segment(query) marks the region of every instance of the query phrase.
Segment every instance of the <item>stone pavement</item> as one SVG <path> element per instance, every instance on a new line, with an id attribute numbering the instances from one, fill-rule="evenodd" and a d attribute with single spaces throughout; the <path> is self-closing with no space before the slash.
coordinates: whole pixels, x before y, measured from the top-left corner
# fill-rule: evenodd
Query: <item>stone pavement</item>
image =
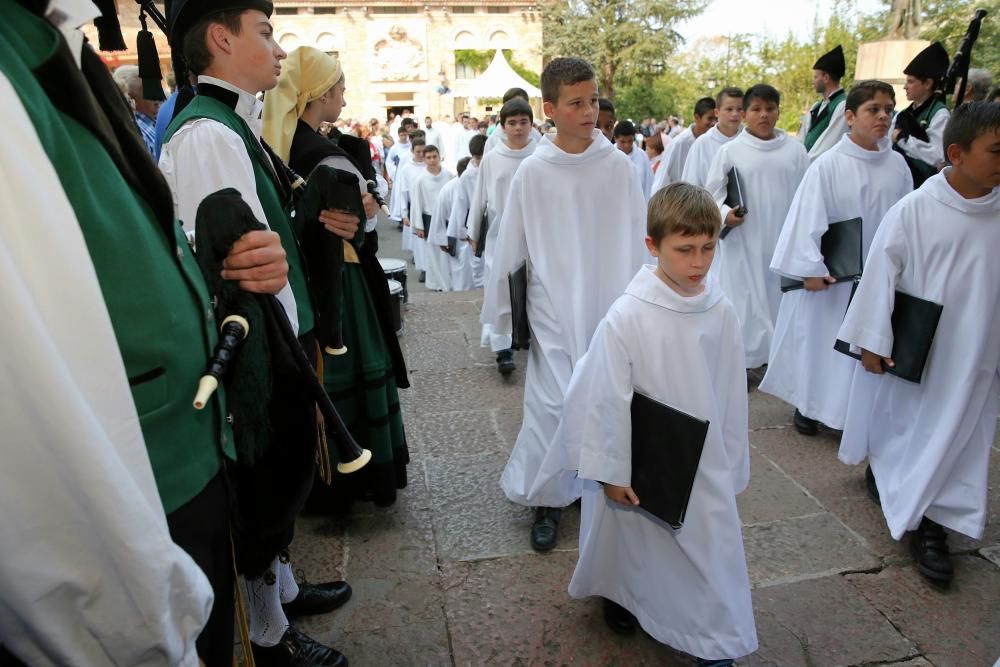
<path id="1" fill-rule="evenodd" d="M 412 271 L 403 342 L 413 387 L 401 393 L 411 456 L 410 481 L 394 507 L 384 509 L 358 504 L 350 520 L 301 519 L 292 559 L 311 581 L 345 577 L 354 587 L 354 599 L 333 614 L 302 621 L 302 630 L 342 650 L 355 666 L 424 665 L 690 665 L 694 661 L 645 637 L 619 638 L 604 627 L 598 602 L 573 600 L 565 592 L 575 564 L 579 513 L 575 507 L 564 512 L 558 550 L 540 556 L 527 543 L 532 511 L 506 501 L 497 483 L 521 422 L 525 357 L 517 353 L 518 370 L 506 381 L 496 372 L 492 354 L 478 346 L 481 292 L 434 294 L 422 289 Z M 995 443 L 990 466 L 990 519 L 982 542 L 952 535 L 957 575 L 951 587 L 943 591 L 925 582 L 912 565 L 905 546 L 890 539 L 879 510 L 866 496 L 862 467 L 846 467 L 836 459 L 838 433 L 824 432 L 812 439 L 798 435 L 791 426 L 791 407 L 754 389 L 750 393 L 751 486 L 739 499 L 760 647 L 740 665 L 853 665 L 860 664 L 990 666 L 1000 655 L 1000 449 Z M 382 224 L 382 256 L 403 258 L 396 229 Z"/>

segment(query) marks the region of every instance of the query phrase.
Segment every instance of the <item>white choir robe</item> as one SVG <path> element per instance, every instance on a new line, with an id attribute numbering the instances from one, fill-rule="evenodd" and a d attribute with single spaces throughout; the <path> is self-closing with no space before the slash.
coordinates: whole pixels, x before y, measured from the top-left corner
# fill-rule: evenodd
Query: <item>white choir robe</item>
<path id="1" fill-rule="evenodd" d="M 26 109 L 6 76 L 0 71 L 0 95 L 5 101 L 0 117 L 0 196 L 6 211 L 0 218 L 0 307 L 8 320 L 0 330 L 0 343 L 6 351 L 0 378 L 0 422 L 3 426 L 3 461 L 0 471 L 0 635 L 7 648 L 29 665 L 199 665 L 194 643 L 208 619 L 214 598 L 210 583 L 194 560 L 171 539 L 115 333 L 81 227 Z M 79 49 L 84 37 L 72 24 L 63 27 Z M 56 1 L 51 8 L 69 11 L 66 3 Z"/>
<path id="2" fill-rule="evenodd" d="M 494 148 L 498 145 L 506 143 L 506 133 L 502 125 L 498 124 L 493 133 L 488 136 L 484 151 L 484 156 L 490 152 Z M 529 132 L 528 143 L 537 146 L 538 141 L 541 139 L 541 134 L 534 128 Z"/>
<path id="3" fill-rule="evenodd" d="M 908 155 L 933 166 L 939 165 L 945 161 L 943 141 L 943 133 L 951 114 L 948 109 L 944 108 L 937 111 L 931 118 L 926 131 L 930 141 L 926 142 L 911 136 L 899 141 L 898 146 Z M 892 129 L 895 130 L 895 116 Z"/>
<path id="4" fill-rule="evenodd" d="M 412 195 L 411 191 L 417 180 L 426 170 L 426 164 L 422 162 L 415 162 L 411 159 L 404 164 L 397 173 L 397 177 L 394 183 L 394 194 L 391 212 L 394 218 L 401 220 L 405 218 L 410 218 L 411 201 Z M 402 233 L 402 249 L 412 251 L 418 270 L 424 270 L 422 266 L 422 255 L 419 250 L 420 246 L 415 243 L 415 238 L 413 234 L 412 218 L 409 225 L 404 226 Z"/>
<path id="5" fill-rule="evenodd" d="M 637 176 L 640 180 L 640 186 L 643 192 L 644 198 L 648 200 L 651 195 L 651 190 L 654 176 L 649 159 L 644 150 L 639 147 L 639 143 L 637 140 L 633 145 L 632 152 L 626 155 L 632 162 L 635 168 Z"/>
<path id="6" fill-rule="evenodd" d="M 682 172 L 681 180 L 688 183 L 702 187 L 706 187 L 708 172 L 718 150 L 743 133 L 742 125 L 733 137 L 727 137 L 721 133 L 716 125 L 694 140 L 688 153 Z"/>
<path id="7" fill-rule="evenodd" d="M 465 157 L 471 157 L 469 143 L 472 137 L 479 133 L 477 129 L 473 129 L 469 130 L 462 130 L 456 133 L 455 138 L 455 147 L 456 163 Z"/>
<path id="8" fill-rule="evenodd" d="M 796 279 L 829 275 L 820 249 L 822 237 L 830 224 L 860 217 L 863 222 L 862 257 L 866 256 L 878 225 L 887 210 L 912 190 L 911 174 L 902 156 L 892 150 L 890 140 L 884 140 L 877 151 L 864 150 L 845 135 L 837 145 L 812 163 L 798 188 L 780 234 L 770 267 L 776 273 Z M 766 373 L 760 385 L 760 390 L 778 397 L 797 408 L 803 415 L 839 430 L 843 429 L 852 380 L 856 364 L 853 359 L 832 349 L 851 295 L 853 282 L 843 282 L 818 292 L 795 290 L 782 295 Z"/>
<path id="9" fill-rule="evenodd" d="M 478 289 L 483 287 L 483 259 L 475 257 L 470 244 L 467 224 L 471 200 L 477 183 L 479 167 L 474 161 L 470 161 L 465 171 L 458 179 L 459 183 L 449 217 L 448 234 L 459 239 L 458 256 L 452 260 L 452 275 L 453 285 L 469 285 L 458 289 Z"/>
<path id="10" fill-rule="evenodd" d="M 671 141 L 662 154 L 660 167 L 656 172 L 652 183 L 650 196 L 670 183 L 681 181 L 685 163 L 692 147 L 697 138 L 689 125 L 676 139 Z"/>
<path id="11" fill-rule="evenodd" d="M 398 170 L 402 165 L 406 156 L 412 155 L 412 147 L 410 143 L 399 143 L 398 141 L 390 147 L 385 159 L 386 169 L 390 179 L 395 181 Z"/>
<path id="12" fill-rule="evenodd" d="M 708 172 L 705 187 L 713 196 L 720 208 L 721 217 L 724 221 L 731 208 L 724 204 L 727 190 L 727 175 L 731 167 L 737 167 L 745 190 L 745 199 L 748 211 L 743 224 L 735 228 L 719 244 L 722 250 L 713 271 L 719 278 L 723 291 L 733 303 L 742 325 L 747 368 L 756 368 L 766 363 L 781 300 L 780 279 L 769 267 L 782 226 L 797 188 L 810 162 L 802 144 L 779 129 L 775 129 L 775 138 L 764 141 L 745 131 L 740 133 L 735 140 L 720 147 Z"/>
<path id="13" fill-rule="evenodd" d="M 710 276 L 701 295 L 683 298 L 655 275 L 655 266 L 645 266 L 639 272 L 596 330 L 588 351 L 575 368 L 567 393 L 561 421 L 543 468 L 543 483 L 536 485 L 530 499 L 541 502 L 557 476 L 547 472 L 554 467 L 569 475 L 576 471 L 584 483 L 578 562 L 568 590 L 573 597 L 602 596 L 629 609 L 652 638 L 695 656 L 710 659 L 737 658 L 756 651 L 757 642 L 749 582 L 736 497 L 749 483 L 748 409 L 740 328 L 734 309 Z M 633 390 L 710 422 L 683 527 L 677 531 L 640 509 L 625 506 L 606 498 L 598 482 L 630 487 L 632 468 L 630 408 Z"/>
<path id="14" fill-rule="evenodd" d="M 581 154 L 568 154 L 545 136 L 534 153 L 523 161 L 512 181 L 495 248 L 491 278 L 485 285 L 481 323 L 490 324 L 496 334 L 511 335 L 511 309 L 507 275 L 525 261 L 528 266 L 527 308 L 532 337 L 525 380 L 524 419 L 514 448 L 500 481 L 509 500 L 528 505 L 527 497 L 561 416 L 563 396 L 576 362 L 585 352 L 597 324 L 649 256 L 645 248 L 646 206 L 628 159 L 595 128 L 590 146 Z M 566 506 L 580 496 L 579 482 L 567 480 L 553 506 Z"/>
<path id="15" fill-rule="evenodd" d="M 468 238 L 475 240 L 479 238 L 482 222 L 482 215 L 485 209 L 489 223 L 486 238 L 486 247 L 482 257 L 484 266 L 483 273 L 485 281 L 490 281 L 492 262 L 495 251 L 494 246 L 500 230 L 505 203 L 514 174 L 525 159 L 535 151 L 537 144 L 530 143 L 522 149 L 513 149 L 501 141 L 489 155 L 484 156 L 480 164 L 475 190 L 471 199 L 468 220 Z M 481 345 L 496 350 L 505 350 L 511 347 L 510 335 L 493 334 L 490 324 L 484 324 L 481 333 Z"/>
<path id="16" fill-rule="evenodd" d="M 471 265 L 468 261 L 468 253 L 472 251 L 465 240 L 460 238 L 457 233 L 452 233 L 452 220 L 456 202 L 459 197 L 461 186 L 460 178 L 453 178 L 441 190 L 438 195 L 436 207 L 432 219 L 431 243 L 439 247 L 447 246 L 449 237 L 456 237 L 456 256 L 452 257 L 446 251 L 444 261 L 445 269 L 448 273 L 449 290 L 454 291 L 472 290 L 472 276 Z"/>
<path id="17" fill-rule="evenodd" d="M 414 232 L 413 240 L 415 257 L 421 257 L 426 277 L 425 287 L 435 291 L 450 291 L 450 268 L 446 262 L 447 254 L 441 251 L 440 247 L 431 243 L 428 236 L 431 230 L 425 229 L 423 214 L 431 215 L 433 225 L 433 214 L 436 208 L 439 191 L 455 176 L 442 168 L 439 174 L 433 175 L 425 169 L 412 188 L 411 207 L 411 228 L 415 231 L 423 231 L 426 238 L 420 239 Z M 416 265 L 421 269 L 419 259 Z"/>
<path id="18" fill-rule="evenodd" d="M 846 104 L 846 97 L 839 101 L 831 112 L 831 118 L 827 127 L 821 134 L 808 152 L 808 157 L 813 161 L 826 152 L 838 145 L 843 137 L 848 133 L 849 129 L 845 116 Z M 808 132 L 808 124 L 803 123 L 800 139 L 804 141 L 805 136 Z M 806 116 L 811 121 L 811 114 Z"/>
<path id="19" fill-rule="evenodd" d="M 981 538 L 987 517 L 987 479 L 990 451 L 996 431 L 1000 385 L 1000 266 L 995 253 L 1000 244 L 1000 187 L 981 199 L 967 200 L 955 191 L 945 179 L 950 168 L 932 177 L 889 210 L 874 238 L 862 280 L 837 337 L 882 356 L 890 356 L 894 339 L 890 320 L 896 290 L 944 305 L 920 385 L 888 375 L 868 375 L 858 362 L 839 457 L 847 464 L 858 464 L 867 456 L 879 487 L 882 509 L 893 538 L 900 539 L 906 531 L 916 529 L 923 516 L 973 538 Z"/>

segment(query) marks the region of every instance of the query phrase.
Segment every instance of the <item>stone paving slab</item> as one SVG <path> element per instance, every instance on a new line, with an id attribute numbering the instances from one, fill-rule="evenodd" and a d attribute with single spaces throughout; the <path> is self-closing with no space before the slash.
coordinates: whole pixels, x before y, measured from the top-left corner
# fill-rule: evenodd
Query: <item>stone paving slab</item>
<path id="1" fill-rule="evenodd" d="M 992 665 L 1000 656 L 1000 570 L 979 556 L 962 556 L 955 559 L 955 578 L 949 588 L 943 589 L 925 581 L 912 565 L 891 567 L 874 574 L 851 574 L 846 577 L 895 627 L 918 646 L 920 653 L 932 663 L 940 667 L 955 666 Z"/>
<path id="2" fill-rule="evenodd" d="M 521 392 L 507 385 L 494 367 L 484 366 L 476 366 L 467 368 L 454 368 L 411 372 L 411 379 L 413 385 L 411 409 L 424 414 L 452 411 L 456 405 L 461 406 L 468 410 L 499 408 L 520 408 L 522 403 Z"/>
<path id="3" fill-rule="evenodd" d="M 411 438 L 409 442 L 420 452 L 421 456 L 436 458 L 459 456 L 470 456 L 488 453 L 507 453 L 510 449 L 504 440 L 498 420 L 498 409 L 481 409 L 479 410 L 459 410 L 448 412 L 424 414 L 417 412 L 407 416 L 406 425 Z"/>
<path id="4" fill-rule="evenodd" d="M 770 522 L 780 519 L 814 514 L 823 510 L 822 506 L 785 475 L 772 463 L 755 450 L 751 450 L 751 481 L 747 489 L 737 497 L 740 517 L 744 525 Z"/>
<path id="5" fill-rule="evenodd" d="M 887 619 L 868 603 L 864 596 L 840 575 L 754 590 L 753 599 L 760 645 L 750 664 L 830 666 L 878 662 L 891 662 L 910 658 L 918 654 L 916 646 L 897 631 Z"/>

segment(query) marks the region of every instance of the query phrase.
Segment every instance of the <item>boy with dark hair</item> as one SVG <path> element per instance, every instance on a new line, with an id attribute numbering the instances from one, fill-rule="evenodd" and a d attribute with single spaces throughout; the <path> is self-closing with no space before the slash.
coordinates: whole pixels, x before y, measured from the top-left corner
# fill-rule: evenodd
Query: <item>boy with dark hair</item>
<path id="1" fill-rule="evenodd" d="M 442 168 L 440 152 L 436 146 L 427 145 L 423 153 L 425 168 L 411 188 L 411 222 L 413 233 L 417 238 L 413 244 L 420 246 L 420 254 L 426 274 L 426 288 L 435 291 L 446 291 L 451 289 L 450 270 L 447 261 L 447 256 L 440 248 L 440 244 L 430 243 L 429 233 L 434 222 L 433 218 L 441 189 L 455 177 Z"/>
<path id="2" fill-rule="evenodd" d="M 402 250 L 413 252 L 413 261 L 421 275 L 421 282 L 423 282 L 423 266 L 422 245 L 414 240 L 412 220 L 410 213 L 411 201 L 411 191 L 417 180 L 426 168 L 424 161 L 425 141 L 421 136 L 411 138 L 411 154 L 409 159 L 403 163 L 398 172 L 394 187 L 391 212 L 392 217 L 400 219 L 403 225 Z"/>
<path id="3" fill-rule="evenodd" d="M 759 388 L 795 406 L 793 425 L 803 435 L 816 435 L 820 423 L 842 431 L 855 367 L 852 360 L 832 348 L 849 302 L 853 282 L 837 283 L 828 273 L 821 250 L 821 239 L 832 223 L 862 218 L 862 257 L 867 256 L 870 243 L 886 211 L 912 190 L 912 179 L 902 156 L 892 150 L 887 138 L 895 103 L 893 87 L 881 81 L 861 81 L 852 88 L 845 101 L 845 115 L 851 132 L 811 164 L 798 188 L 778 238 L 770 267 L 772 271 L 798 280 L 804 279 L 805 289 L 783 293 L 770 351 L 767 372 Z"/>
<path id="4" fill-rule="evenodd" d="M 915 188 L 919 188 L 925 180 L 936 173 L 944 162 L 944 148 L 942 135 L 950 114 L 946 105 L 934 95 L 939 82 L 946 74 L 949 64 L 948 53 L 939 42 L 935 42 L 916 55 L 903 71 L 906 76 L 904 87 L 907 98 L 912 104 L 896 115 L 892 135 L 893 147 L 903 155 L 912 172 Z"/>
<path id="5" fill-rule="evenodd" d="M 503 129 L 503 121 L 498 119 L 499 122 L 489 136 L 485 146 L 484 155 L 492 150 L 498 144 L 507 139 Z M 515 87 L 508 90 L 503 97 L 503 106 L 513 100 L 522 100 L 530 110 L 530 99 L 526 91 L 520 88 Z M 536 144 L 541 135 L 534 131 L 529 134 L 529 143 Z"/>
<path id="6" fill-rule="evenodd" d="M 471 153 L 466 171 L 460 178 L 461 186 L 458 192 L 449 221 L 448 235 L 460 240 L 471 241 L 468 226 L 468 221 L 471 204 L 478 182 L 479 168 L 484 155 L 486 142 L 483 138 L 478 136 L 469 141 L 469 148 Z M 484 262 L 482 257 L 475 257 L 470 243 L 460 244 L 460 256 L 467 250 L 467 259 L 472 275 L 473 287 L 477 289 L 483 287 Z"/>
<path id="7" fill-rule="evenodd" d="M 694 141 L 684 166 L 681 179 L 686 182 L 705 187 L 708 171 L 716 154 L 721 147 L 734 139 L 742 130 L 741 124 L 743 101 L 743 90 L 733 87 L 726 87 L 716 97 L 717 116 L 718 122 Z"/>
<path id="8" fill-rule="evenodd" d="M 653 174 L 649 159 L 643 150 L 635 148 L 635 140 L 637 131 L 633 123 L 627 120 L 618 122 L 613 131 L 613 140 L 617 148 L 629 158 L 634 168 L 645 198 L 649 198 L 653 178 Z"/>
<path id="9" fill-rule="evenodd" d="M 537 145 L 531 143 L 533 113 L 529 105 L 521 98 L 515 98 L 503 105 L 500 113 L 501 123 L 506 138 L 481 161 L 475 190 L 471 201 L 468 222 L 468 238 L 474 253 L 478 251 L 477 245 L 483 225 L 486 225 L 485 249 L 482 254 L 484 279 L 488 285 L 493 280 L 492 267 L 496 241 L 501 225 L 504 208 L 512 178 L 524 159 L 533 153 Z M 516 369 L 509 335 L 493 333 L 489 323 L 484 323 L 481 332 L 481 345 L 497 352 L 496 360 L 498 372 L 506 376 Z"/>
<path id="10" fill-rule="evenodd" d="M 716 124 L 716 100 L 710 97 L 704 97 L 697 101 L 694 108 L 694 121 L 675 138 L 669 141 L 664 150 L 661 160 L 660 167 L 657 171 L 651 189 L 652 194 L 670 183 L 681 181 L 684 167 L 691 149 L 695 141 L 711 129 Z"/>
<path id="11" fill-rule="evenodd" d="M 603 98 L 599 98 L 599 111 L 596 126 L 610 142 L 614 142 L 613 132 L 616 121 L 616 111 L 613 103 L 609 99 Z"/>
<path id="12" fill-rule="evenodd" d="M 646 246 L 656 259 L 655 265 L 641 268 L 598 326 L 585 356 L 576 364 L 566 394 L 562 416 L 543 469 L 557 468 L 584 480 L 578 562 L 568 589 L 572 597 L 602 596 L 605 622 L 617 633 L 632 633 L 638 624 L 656 640 L 698 657 L 698 665 L 722 666 L 758 648 L 736 496 L 749 485 L 748 400 L 743 386 L 744 368 L 739 319 L 709 271 L 719 231 L 718 211 L 707 191 L 689 184 L 674 182 L 649 201 Z M 636 392 L 710 423 L 682 529 L 678 533 L 642 510 L 643 500 L 632 487 L 631 405 Z M 536 485 L 532 499 L 545 500 L 548 487 Z"/>
<path id="13" fill-rule="evenodd" d="M 598 110 L 597 82 L 592 67 L 580 58 L 556 58 L 544 70 L 541 79 L 545 115 L 556 122 L 556 138 L 543 137 L 534 153 L 522 162 L 511 182 L 497 241 L 489 280 L 485 286 L 482 323 L 491 325 L 494 334 L 511 335 L 511 310 L 508 275 L 526 262 L 528 276 L 527 311 L 532 333 L 525 384 L 524 421 L 500 483 L 509 499 L 529 506 L 528 493 L 537 480 L 540 466 L 560 418 L 564 393 L 574 365 L 581 358 L 600 319 L 648 255 L 642 242 L 645 226 L 644 199 L 629 162 L 595 127 Z M 538 507 L 531 533 L 532 547 L 541 551 L 554 548 L 561 509 L 579 497 L 579 482 L 567 475 L 556 482 L 557 491 L 548 508 Z"/>
<path id="14" fill-rule="evenodd" d="M 1000 263 L 995 260 L 1000 234 L 1000 104 L 974 101 L 955 110 L 943 134 L 949 166 L 890 208 L 873 240 L 865 270 L 837 337 L 861 349 L 861 365 L 857 365 L 839 456 L 846 464 L 859 464 L 867 455 L 869 493 L 880 504 L 893 539 L 901 539 L 906 531 L 913 531 L 911 546 L 920 573 L 935 582 L 948 583 L 954 574 L 945 527 L 979 540 L 988 516 L 987 492 L 990 451 L 996 431 L 1000 390 Z M 883 372 L 893 365 L 894 330 L 891 322 L 897 291 L 943 305 L 920 384 L 912 383 Z"/>
<path id="15" fill-rule="evenodd" d="M 834 49 L 820 57 L 813 66 L 812 81 L 815 91 L 822 95 L 822 99 L 816 102 L 810 110 L 808 123 L 804 123 L 801 129 L 801 138 L 808 153 L 810 160 L 814 160 L 826 151 L 837 145 L 848 129 L 844 111 L 847 96 L 840 83 L 846 71 L 846 67 L 842 45 L 838 45 Z"/>
<path id="16" fill-rule="evenodd" d="M 767 363 L 771 341 L 781 299 L 780 277 L 768 270 L 776 243 L 796 190 L 809 164 L 808 157 L 802 144 L 775 127 L 780 113 L 780 93 L 768 84 L 757 84 L 749 89 L 744 97 L 742 118 L 746 129 L 733 140 L 720 147 L 707 173 L 706 188 L 713 196 L 719 206 L 724 227 L 732 227 L 731 231 L 722 242 L 721 262 L 718 267 L 721 286 L 738 313 L 742 327 L 747 369 L 757 368 Z M 739 174 L 748 211 L 743 218 L 737 216 L 738 211 L 725 204 L 729 171 L 735 167 Z"/>
<path id="17" fill-rule="evenodd" d="M 530 101 L 528 94 L 524 89 L 517 87 L 513 87 L 506 91 L 502 98 L 502 103 L 503 105 L 515 98 L 523 99 L 526 103 Z"/>
<path id="18" fill-rule="evenodd" d="M 445 257 L 451 291 L 463 291 L 473 289 L 472 269 L 470 260 L 471 248 L 467 242 L 467 237 L 461 237 L 451 232 L 456 204 L 460 198 L 462 185 L 461 180 L 472 158 L 464 158 L 457 163 L 457 177 L 448 181 L 438 194 L 437 204 L 433 216 L 431 234 L 429 242 L 439 247 L 446 253 Z M 453 254 L 449 254 L 449 235 L 456 240 Z M 457 230 L 459 221 L 455 220 L 455 227 Z M 464 219 L 461 226 L 464 230 Z"/>
<path id="19" fill-rule="evenodd" d="M 389 178 L 390 185 L 394 184 L 399 169 L 406 158 L 410 155 L 412 149 L 408 128 L 402 125 L 397 130 L 398 140 L 390 149 L 386 159 L 386 167 Z"/>
<path id="20" fill-rule="evenodd" d="M 286 210 L 292 196 L 283 165 L 262 140 L 262 105 L 255 94 L 274 88 L 285 52 L 275 43 L 269 17 L 273 6 L 265 0 L 245 0 L 236 4 L 219 0 L 187 1 L 171 5 L 170 41 L 175 49 L 183 44 L 186 65 L 197 78 L 197 95 L 184 107 L 178 102 L 161 150 L 160 167 L 174 196 L 176 216 L 189 232 L 194 230 L 197 208 L 206 196 L 228 187 L 237 190 L 256 218 L 278 234 L 288 262 L 288 285 L 276 295 L 305 350 L 315 350 L 313 309 L 298 244 Z M 263 571 L 250 571 L 243 580 L 249 603 L 250 636 L 255 659 L 261 665 L 285 665 L 309 656 L 342 665 L 347 660 L 333 649 L 320 645 L 290 625 L 282 605 L 293 604 L 300 609 L 330 596 L 322 587 L 297 585 L 288 561 L 279 550 Z M 299 426 L 294 433 L 284 433 L 280 448 L 271 447 L 255 465 L 255 470 L 282 470 L 272 464 L 275 458 L 293 456 L 315 446 L 314 411 L 286 405 L 287 423 Z M 306 497 L 314 475 L 313 467 L 291 468 L 265 488 L 255 488 L 263 503 L 292 504 Z M 339 237 L 352 239 L 360 222 L 354 215 L 327 209 L 318 218 Z M 291 507 L 283 515 L 289 525 L 279 531 L 288 537 L 283 549 L 291 542 L 296 508 Z M 269 544 L 259 548 L 269 556 L 277 545 Z"/>

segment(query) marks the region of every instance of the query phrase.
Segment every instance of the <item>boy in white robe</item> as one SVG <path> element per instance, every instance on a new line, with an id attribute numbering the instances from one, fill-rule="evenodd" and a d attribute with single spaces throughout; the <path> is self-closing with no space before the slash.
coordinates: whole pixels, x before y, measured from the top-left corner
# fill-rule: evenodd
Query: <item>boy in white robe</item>
<path id="1" fill-rule="evenodd" d="M 505 142 L 507 138 L 506 133 L 501 122 L 494 126 L 494 130 L 488 136 L 484 151 L 484 155 L 488 153 L 500 143 Z M 530 99 L 527 92 L 521 88 L 515 87 L 507 90 L 502 99 L 502 106 L 513 99 L 521 99 L 530 105 Z M 541 134 L 536 131 L 529 132 L 529 143 L 536 144 L 541 139 Z"/>
<path id="2" fill-rule="evenodd" d="M 713 200 L 702 188 L 678 182 L 658 192 L 649 203 L 647 246 L 658 264 L 642 267 L 599 325 L 587 352 L 574 369 L 560 423 L 543 469 L 575 470 L 584 482 L 579 559 L 568 590 L 573 597 L 602 596 L 606 623 L 619 634 L 631 633 L 637 624 L 658 641 L 698 657 L 699 664 L 726 665 L 758 648 L 736 496 L 749 482 L 748 409 L 740 328 L 736 313 L 709 272 L 720 224 Z M 643 499 L 632 490 L 631 407 L 634 391 L 710 422 L 682 529 L 675 530 L 643 510 Z M 549 487 L 536 484 L 532 497 L 544 500 Z"/>
<path id="3" fill-rule="evenodd" d="M 417 268 L 421 272 L 420 282 L 424 281 L 424 271 L 422 247 L 414 238 L 410 212 L 411 206 L 412 189 L 416 182 L 426 169 L 423 156 L 425 145 L 423 138 L 418 137 L 411 139 L 412 151 L 410 159 L 405 162 L 398 172 L 394 187 L 396 196 L 393 200 L 392 214 L 400 219 L 403 225 L 402 249 L 411 251 L 413 255 L 413 260 Z"/>
<path id="4" fill-rule="evenodd" d="M 643 150 L 637 147 L 635 137 L 636 131 L 634 125 L 629 121 L 619 121 L 613 131 L 613 137 L 616 147 L 628 157 L 632 163 L 641 188 L 646 199 L 650 196 L 653 178 L 653 174 L 649 159 Z"/>
<path id="5" fill-rule="evenodd" d="M 466 241 L 460 245 L 459 253 L 468 263 L 472 272 L 473 288 L 478 289 L 483 287 L 484 262 L 482 257 L 476 257 L 469 241 L 468 219 L 471 203 L 478 181 L 479 167 L 485 151 L 485 138 L 473 138 L 470 142 L 471 157 L 462 159 L 468 161 L 466 170 L 460 178 L 461 187 L 457 195 L 449 221 L 449 234 Z"/>
<path id="6" fill-rule="evenodd" d="M 503 105 L 500 114 L 500 127 L 504 128 L 506 138 L 482 159 L 475 191 L 471 201 L 468 219 L 468 237 L 474 254 L 478 251 L 478 242 L 483 224 L 487 224 L 485 248 L 482 253 L 484 278 L 487 283 L 492 280 L 491 273 L 495 244 L 501 225 L 504 208 L 513 176 L 523 160 L 533 153 L 537 145 L 531 143 L 533 113 L 530 106 L 522 99 L 516 97 Z M 496 361 L 498 373 L 510 375 L 515 369 L 510 336 L 493 332 L 489 323 L 482 325 L 481 345 L 497 351 Z"/>
<path id="7" fill-rule="evenodd" d="M 888 210 L 873 241 L 865 271 L 838 337 L 861 350 L 839 454 L 843 462 L 854 465 L 869 457 L 869 491 L 880 503 L 892 537 L 899 540 L 906 531 L 915 531 L 911 543 L 920 573 L 935 581 L 948 582 L 954 575 L 944 527 L 977 539 L 982 536 L 987 514 L 987 474 L 1000 401 L 1000 266 L 995 253 L 1000 244 L 1000 104 L 975 101 L 957 108 L 943 134 L 950 166 Z M 897 290 L 944 306 L 919 385 L 882 372 L 891 364 L 894 336 L 890 320 Z"/>
<path id="8" fill-rule="evenodd" d="M 409 155 L 412 149 L 409 140 L 407 128 L 400 126 L 397 132 L 398 139 L 396 143 L 390 148 L 386 157 L 386 169 L 391 181 L 395 181 L 398 170 L 403 160 L 404 156 Z"/>
<path id="9" fill-rule="evenodd" d="M 798 188 L 781 231 L 770 267 L 773 272 L 804 281 L 805 289 L 783 293 L 769 357 L 768 370 L 759 388 L 795 406 L 793 424 L 802 435 L 816 435 L 819 423 L 842 431 L 855 364 L 852 359 L 832 349 L 849 301 L 853 282 L 835 283 L 825 266 L 820 243 L 830 224 L 861 217 L 863 223 L 862 257 L 866 256 L 874 234 L 886 211 L 913 189 L 910 172 L 902 156 L 892 150 L 888 138 L 895 103 L 893 87 L 881 81 L 864 81 L 854 86 L 846 98 L 846 120 L 851 132 L 811 164 Z"/>
<path id="10" fill-rule="evenodd" d="M 442 168 L 440 153 L 436 146 L 426 146 L 424 153 L 425 171 L 417 180 L 412 189 L 411 204 L 411 225 L 415 238 L 414 245 L 420 247 L 420 253 L 426 273 L 426 287 L 434 291 L 450 291 L 450 268 L 447 264 L 447 255 L 443 253 L 438 245 L 429 242 L 428 234 L 429 230 L 428 221 L 433 225 L 433 215 L 440 191 L 454 176 Z"/>
<path id="11" fill-rule="evenodd" d="M 691 147 L 684 166 L 680 180 L 704 187 L 707 181 L 708 171 L 718 151 L 721 147 L 734 139 L 742 130 L 743 90 L 733 87 L 723 88 L 716 97 L 717 115 L 717 123 L 694 141 Z"/>
<path id="12" fill-rule="evenodd" d="M 710 97 L 704 97 L 697 101 L 694 108 L 694 121 L 666 146 L 661 156 L 661 164 L 655 175 L 651 190 L 651 195 L 670 183 L 681 181 L 684 167 L 691 149 L 695 141 L 711 129 L 717 121 L 716 108 L 716 100 Z"/>
<path id="13" fill-rule="evenodd" d="M 556 121 L 556 138 L 543 137 L 534 153 L 522 162 L 512 180 L 495 248 L 490 279 L 485 286 L 481 323 L 490 324 L 496 334 L 510 335 L 512 318 L 507 275 L 526 262 L 528 271 L 527 308 L 532 337 L 525 380 L 524 421 L 500 483 L 509 499 L 530 506 L 528 495 L 556 429 L 573 366 L 585 352 L 597 324 L 648 256 L 644 245 L 645 205 L 629 161 L 594 126 L 597 115 L 597 84 L 592 67 L 580 58 L 556 58 L 545 68 L 541 82 L 546 116 Z M 531 532 L 532 546 L 539 551 L 555 547 L 560 510 L 580 496 L 580 484 L 570 478 L 561 484 L 550 508 L 539 508 Z"/>
<path id="14" fill-rule="evenodd" d="M 810 162 L 802 144 L 775 126 L 780 114 L 780 93 L 768 84 L 757 84 L 748 90 L 743 98 L 743 119 L 746 129 L 732 141 L 720 147 L 708 172 L 705 186 L 719 205 L 724 227 L 732 227 L 728 236 L 720 242 L 721 254 L 718 270 L 721 287 L 736 309 L 742 325 L 747 368 L 754 369 L 766 364 L 781 298 L 780 279 L 769 267 L 779 234 L 797 188 Z M 737 217 L 736 211 L 725 204 L 729 170 L 734 167 L 739 171 L 748 212 L 744 218 Z"/>
<path id="15" fill-rule="evenodd" d="M 454 220 L 455 233 L 451 232 L 457 204 L 460 200 L 462 187 L 461 178 L 472 159 L 464 158 L 457 163 L 458 176 L 447 183 L 440 191 L 432 221 L 430 242 L 442 248 L 446 255 L 446 265 L 449 273 L 450 287 L 451 291 L 463 291 L 473 289 L 472 267 L 470 262 L 471 250 L 466 237 L 460 237 L 458 219 Z M 448 251 L 448 237 L 456 239 L 453 256 Z M 464 220 L 460 228 L 465 229 Z"/>

